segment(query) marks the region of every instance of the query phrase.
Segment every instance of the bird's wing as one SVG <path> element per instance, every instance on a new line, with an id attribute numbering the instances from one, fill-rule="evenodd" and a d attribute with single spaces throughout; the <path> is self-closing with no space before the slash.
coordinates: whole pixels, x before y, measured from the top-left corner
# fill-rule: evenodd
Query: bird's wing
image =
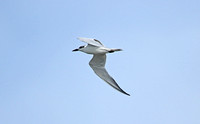
<path id="1" fill-rule="evenodd" d="M 116 82 L 108 73 L 105 68 L 106 56 L 105 54 L 98 54 L 94 55 L 92 59 L 89 63 L 90 66 L 97 75 L 106 82 L 114 88 L 122 93 L 123 93 L 130 96 L 129 94 L 122 90 Z"/>
<path id="2" fill-rule="evenodd" d="M 83 38 L 79 37 L 78 39 L 81 41 L 82 41 L 94 46 L 99 46 L 99 47 L 104 45 L 99 41 L 95 39 L 89 38 Z"/>

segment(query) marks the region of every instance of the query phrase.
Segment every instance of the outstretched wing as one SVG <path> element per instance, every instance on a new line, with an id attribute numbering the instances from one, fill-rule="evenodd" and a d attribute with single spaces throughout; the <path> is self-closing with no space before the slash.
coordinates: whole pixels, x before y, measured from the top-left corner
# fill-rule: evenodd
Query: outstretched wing
<path id="1" fill-rule="evenodd" d="M 94 46 L 103 46 L 103 44 L 99 41 L 95 39 L 89 38 L 83 38 L 79 37 L 78 39 L 81 41 L 82 41 Z"/>
<path id="2" fill-rule="evenodd" d="M 108 73 L 105 68 L 106 56 L 105 54 L 97 54 L 95 55 L 94 55 L 92 59 L 89 63 L 90 66 L 97 75 L 111 86 L 122 93 L 123 93 L 130 96 L 129 94 L 122 90 L 116 82 Z"/>

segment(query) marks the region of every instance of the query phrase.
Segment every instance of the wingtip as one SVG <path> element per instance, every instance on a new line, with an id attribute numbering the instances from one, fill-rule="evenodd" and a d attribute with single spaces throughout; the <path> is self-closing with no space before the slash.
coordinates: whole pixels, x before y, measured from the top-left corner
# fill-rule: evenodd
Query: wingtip
<path id="1" fill-rule="evenodd" d="M 119 91 L 124 94 L 130 96 L 130 94 L 129 94 L 123 90 L 119 87 L 118 91 Z"/>
<path id="2" fill-rule="evenodd" d="M 119 91 L 124 94 L 130 96 L 130 94 L 129 94 L 123 90 L 119 87 Z"/>
<path id="3" fill-rule="evenodd" d="M 89 39 L 90 38 L 81 37 L 77 37 L 78 40 L 85 42 L 85 40 Z"/>
<path id="4" fill-rule="evenodd" d="M 121 92 L 124 93 L 126 95 L 130 96 L 130 94 L 129 94 L 124 91 Z"/>
<path id="5" fill-rule="evenodd" d="M 78 40 L 88 39 L 87 38 L 83 37 L 77 37 Z"/>

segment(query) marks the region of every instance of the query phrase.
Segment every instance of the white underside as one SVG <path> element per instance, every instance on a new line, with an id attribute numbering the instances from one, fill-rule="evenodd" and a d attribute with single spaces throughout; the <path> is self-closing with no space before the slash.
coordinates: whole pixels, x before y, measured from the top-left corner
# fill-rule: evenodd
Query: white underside
<path id="1" fill-rule="evenodd" d="M 108 53 L 109 49 L 110 51 L 111 49 L 103 47 L 94 46 L 90 45 L 88 45 L 84 48 L 79 50 L 88 54 L 104 54 Z"/>

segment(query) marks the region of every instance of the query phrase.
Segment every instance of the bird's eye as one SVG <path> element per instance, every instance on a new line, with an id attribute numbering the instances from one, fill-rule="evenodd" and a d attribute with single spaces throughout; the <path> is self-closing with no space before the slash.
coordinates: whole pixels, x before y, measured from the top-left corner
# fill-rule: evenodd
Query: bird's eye
<path id="1" fill-rule="evenodd" d="M 79 49 L 84 48 L 84 46 L 80 46 Z"/>

